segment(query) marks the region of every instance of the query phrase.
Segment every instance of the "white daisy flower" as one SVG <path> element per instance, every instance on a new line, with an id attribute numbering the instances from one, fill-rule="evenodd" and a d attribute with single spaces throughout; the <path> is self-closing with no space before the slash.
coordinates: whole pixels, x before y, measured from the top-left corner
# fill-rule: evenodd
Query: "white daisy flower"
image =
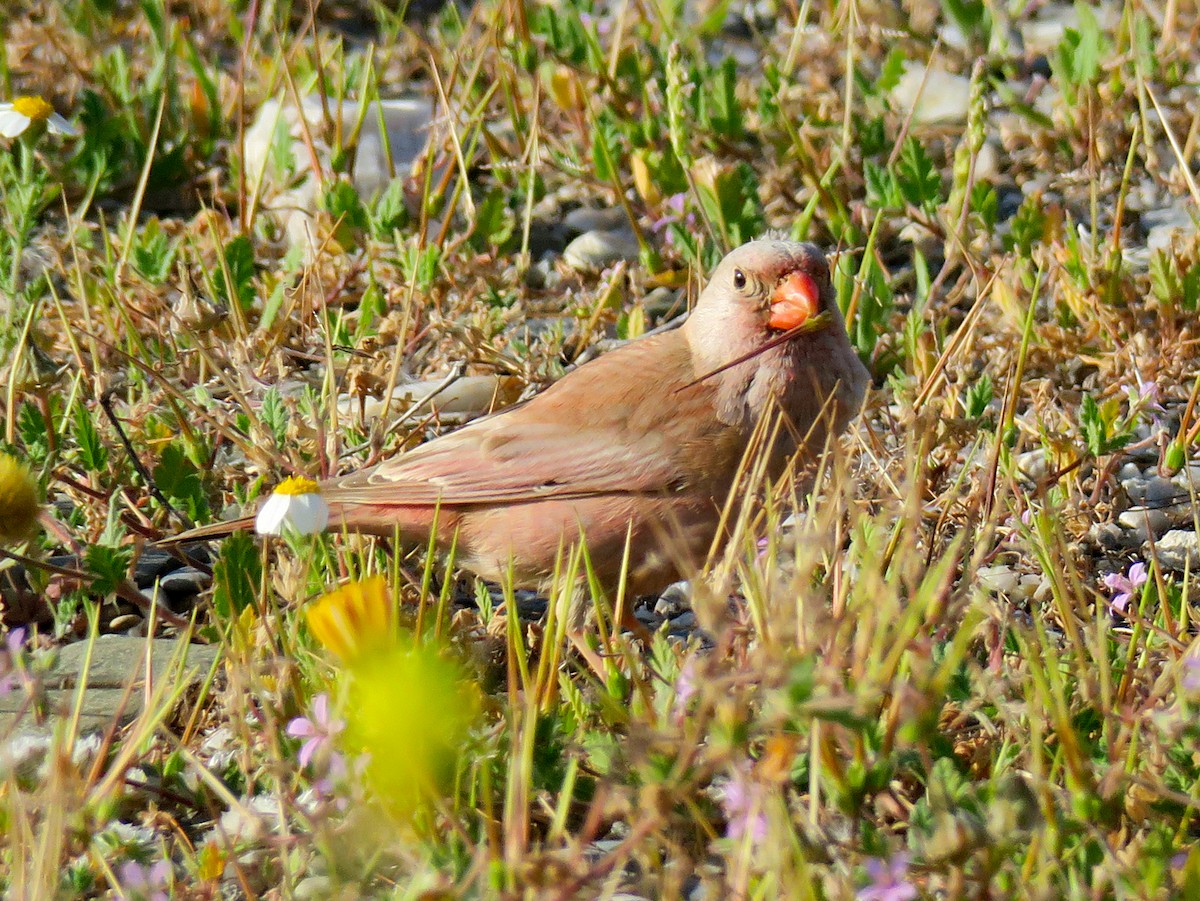
<path id="1" fill-rule="evenodd" d="M 298 477 L 289 477 L 279 484 L 257 514 L 255 525 L 256 532 L 261 535 L 279 536 L 286 530 L 305 535 L 324 531 L 329 519 L 329 507 L 321 496 L 319 487 L 315 481 Z"/>
<path id="2" fill-rule="evenodd" d="M 36 123 L 44 123 L 51 132 L 74 137 L 79 135 L 79 130 L 54 110 L 48 102 L 39 96 L 18 96 L 10 102 L 0 102 L 0 137 L 14 138 L 22 134 Z"/>

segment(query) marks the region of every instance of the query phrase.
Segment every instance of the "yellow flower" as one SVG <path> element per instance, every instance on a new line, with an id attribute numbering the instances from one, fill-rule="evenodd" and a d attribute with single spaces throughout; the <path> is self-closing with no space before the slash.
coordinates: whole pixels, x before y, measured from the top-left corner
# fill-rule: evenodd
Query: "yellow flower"
<path id="1" fill-rule="evenodd" d="M 433 645 L 405 639 L 385 653 L 361 659 L 350 670 L 349 703 L 346 709 L 348 738 L 367 754 L 366 779 L 389 811 L 400 819 L 410 819 L 422 806 L 449 792 L 478 708 L 478 693 L 459 666 Z"/>
<path id="2" fill-rule="evenodd" d="M 385 578 L 380 574 L 355 582 L 351 582 L 322 597 L 307 608 L 306 618 L 309 629 L 317 640 L 345 663 L 353 662 L 368 653 L 380 650 L 394 644 L 396 637 L 396 612 Z"/>
<path id="3" fill-rule="evenodd" d="M 13 138 L 22 134 L 35 124 L 44 123 L 51 132 L 74 137 L 80 132 L 63 117 L 57 113 L 49 103 L 40 96 L 17 96 L 10 102 L 0 102 L 0 137 Z"/>
<path id="4" fill-rule="evenodd" d="M 287 529 L 302 535 L 314 534 L 323 531 L 329 523 L 329 508 L 322 497 L 318 483 L 308 479 L 294 476 L 287 478 L 278 485 L 259 511 L 254 522 L 257 534 L 279 536 Z"/>
<path id="5" fill-rule="evenodd" d="M 14 542 L 27 537 L 35 524 L 39 509 L 39 504 L 36 484 L 28 468 L 22 463 L 7 454 L 0 453 L 0 540 Z"/>

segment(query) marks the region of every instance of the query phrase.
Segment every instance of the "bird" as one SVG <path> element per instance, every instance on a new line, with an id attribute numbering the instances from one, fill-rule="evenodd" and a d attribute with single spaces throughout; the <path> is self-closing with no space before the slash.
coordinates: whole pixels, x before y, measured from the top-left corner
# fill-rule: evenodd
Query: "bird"
<path id="1" fill-rule="evenodd" d="M 859 410 L 870 376 L 848 338 L 824 253 L 813 244 L 766 238 L 744 243 L 723 257 L 681 327 L 636 339 L 583 364 L 525 402 L 474 421 L 373 466 L 320 484 L 320 492 L 329 507 L 328 529 L 392 536 L 454 549 L 454 564 L 487 580 L 545 591 L 560 566 L 564 550 L 584 543 L 593 576 L 609 591 L 624 577 L 626 597 L 654 594 L 696 570 L 718 537 L 723 509 L 759 423 L 775 414 L 781 421 L 763 448 L 768 479 L 814 460 Z M 171 543 L 217 537 L 254 526 L 252 515 L 179 534 Z"/>

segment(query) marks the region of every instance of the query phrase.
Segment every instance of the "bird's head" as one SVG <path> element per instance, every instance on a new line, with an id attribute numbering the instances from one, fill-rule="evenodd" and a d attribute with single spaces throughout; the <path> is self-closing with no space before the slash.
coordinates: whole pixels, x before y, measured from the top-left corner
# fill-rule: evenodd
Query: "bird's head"
<path id="1" fill-rule="evenodd" d="M 766 239 L 752 241 L 733 250 L 719 264 L 697 305 L 697 311 L 706 306 L 720 307 L 719 315 L 742 328 L 749 328 L 756 324 L 765 338 L 811 324 L 815 327 L 830 323 L 829 313 L 836 309 L 828 266 L 824 254 L 812 244 Z"/>

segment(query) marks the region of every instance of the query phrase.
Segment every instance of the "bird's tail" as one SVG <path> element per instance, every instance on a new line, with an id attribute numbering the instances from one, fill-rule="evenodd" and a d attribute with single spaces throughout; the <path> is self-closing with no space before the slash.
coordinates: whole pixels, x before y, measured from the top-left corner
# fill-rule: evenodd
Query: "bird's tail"
<path id="1" fill-rule="evenodd" d="M 215 523 L 191 529 L 181 533 L 162 539 L 156 543 L 160 546 L 171 546 L 205 540 L 214 540 L 224 538 L 238 531 L 252 530 L 254 526 L 254 516 L 245 516 L 237 519 Z"/>

